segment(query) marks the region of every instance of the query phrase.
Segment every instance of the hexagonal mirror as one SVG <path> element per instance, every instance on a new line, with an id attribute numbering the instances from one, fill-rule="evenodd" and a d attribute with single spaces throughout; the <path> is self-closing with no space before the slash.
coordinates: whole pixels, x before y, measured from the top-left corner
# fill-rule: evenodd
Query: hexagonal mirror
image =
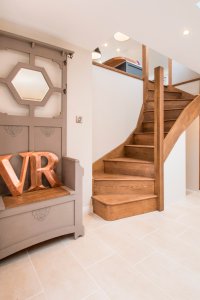
<path id="1" fill-rule="evenodd" d="M 32 101 L 36 101 L 40 102 L 43 100 L 49 89 L 49 87 L 42 73 L 38 71 L 33 70 L 24 68 L 21 68 L 17 73 L 14 78 L 13 77 L 12 83 L 17 91 L 22 100 Z"/>

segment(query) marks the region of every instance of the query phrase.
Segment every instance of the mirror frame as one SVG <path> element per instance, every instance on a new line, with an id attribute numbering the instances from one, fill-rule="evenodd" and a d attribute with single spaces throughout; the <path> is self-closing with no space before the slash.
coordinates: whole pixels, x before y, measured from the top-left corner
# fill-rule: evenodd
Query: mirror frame
<path id="1" fill-rule="evenodd" d="M 16 65 L 9 74 L 7 78 L 7 83 L 14 97 L 18 104 L 24 105 L 28 105 L 43 106 L 45 105 L 55 90 L 51 81 L 45 69 L 41 67 L 36 66 L 24 63 L 17 63 Z M 26 69 L 35 71 L 40 72 L 43 76 L 49 88 L 46 94 L 41 101 L 36 101 L 26 100 L 22 99 L 20 95 L 12 82 L 12 81 L 21 69 Z"/>

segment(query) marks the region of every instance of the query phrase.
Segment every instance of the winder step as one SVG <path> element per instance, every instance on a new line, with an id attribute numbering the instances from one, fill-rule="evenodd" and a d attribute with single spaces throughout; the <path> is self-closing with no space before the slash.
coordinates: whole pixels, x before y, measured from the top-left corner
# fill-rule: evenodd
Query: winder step
<path id="1" fill-rule="evenodd" d="M 150 161 L 153 161 L 154 159 L 154 146 L 152 145 L 139 145 L 133 144 L 135 145 L 125 145 L 125 155 L 128 157 Z"/>
<path id="2" fill-rule="evenodd" d="M 179 108 L 183 109 L 192 101 L 183 99 L 182 100 L 178 99 L 177 100 L 173 99 L 169 100 L 169 99 L 164 101 L 164 109 L 168 109 Z M 154 101 L 147 101 L 145 105 L 145 110 L 153 110 L 154 108 Z"/>
<path id="3" fill-rule="evenodd" d="M 154 141 L 154 132 L 138 132 L 133 134 L 133 142 L 134 144 L 145 145 L 152 145 L 153 147 Z M 169 131 L 164 132 L 164 136 L 165 136 L 169 133 L 168 132 Z"/>
<path id="4" fill-rule="evenodd" d="M 183 110 L 184 109 L 178 108 L 173 108 L 169 109 L 171 108 L 166 109 L 165 107 L 164 112 L 164 120 L 171 119 L 175 119 L 175 118 L 177 119 Z M 145 110 L 144 113 L 144 122 L 149 121 L 154 121 L 155 116 L 154 115 L 154 109 L 148 109 L 150 110 Z"/>
<path id="5" fill-rule="evenodd" d="M 154 129 L 154 121 L 146 121 L 142 123 L 142 128 L 144 132 L 152 132 Z M 170 120 L 164 120 L 164 130 L 165 132 L 170 130 L 171 128 L 174 124 L 176 120 L 177 119 L 170 119 L 172 120 L 168 119 Z"/>

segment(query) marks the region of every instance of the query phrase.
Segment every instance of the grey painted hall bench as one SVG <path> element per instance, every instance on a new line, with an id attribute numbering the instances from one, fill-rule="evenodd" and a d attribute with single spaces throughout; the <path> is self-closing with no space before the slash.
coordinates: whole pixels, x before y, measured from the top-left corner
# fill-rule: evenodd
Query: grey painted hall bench
<path id="1" fill-rule="evenodd" d="M 82 222 L 82 182 L 83 170 L 78 161 L 67 157 L 62 157 L 62 182 L 64 186 L 37 191 L 23 193 L 22 196 L 14 197 L 7 197 L 9 196 L 0 197 L 0 260 L 16 252 L 33 245 L 65 234 L 74 234 L 75 239 L 76 237 L 84 235 L 84 228 Z"/>

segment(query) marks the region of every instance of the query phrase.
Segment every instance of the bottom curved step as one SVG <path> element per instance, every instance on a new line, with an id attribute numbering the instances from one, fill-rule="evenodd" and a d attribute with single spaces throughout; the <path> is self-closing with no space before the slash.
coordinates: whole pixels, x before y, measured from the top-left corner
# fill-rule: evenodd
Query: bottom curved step
<path id="1" fill-rule="evenodd" d="M 98 215 L 104 219 L 110 221 L 132 216 L 145 213 L 150 212 L 157 210 L 157 196 L 153 194 L 145 195 L 132 195 L 128 194 L 118 195 L 120 194 L 115 195 L 111 194 L 112 195 L 97 195 L 92 197 L 93 205 L 93 209 L 94 213 Z"/>

